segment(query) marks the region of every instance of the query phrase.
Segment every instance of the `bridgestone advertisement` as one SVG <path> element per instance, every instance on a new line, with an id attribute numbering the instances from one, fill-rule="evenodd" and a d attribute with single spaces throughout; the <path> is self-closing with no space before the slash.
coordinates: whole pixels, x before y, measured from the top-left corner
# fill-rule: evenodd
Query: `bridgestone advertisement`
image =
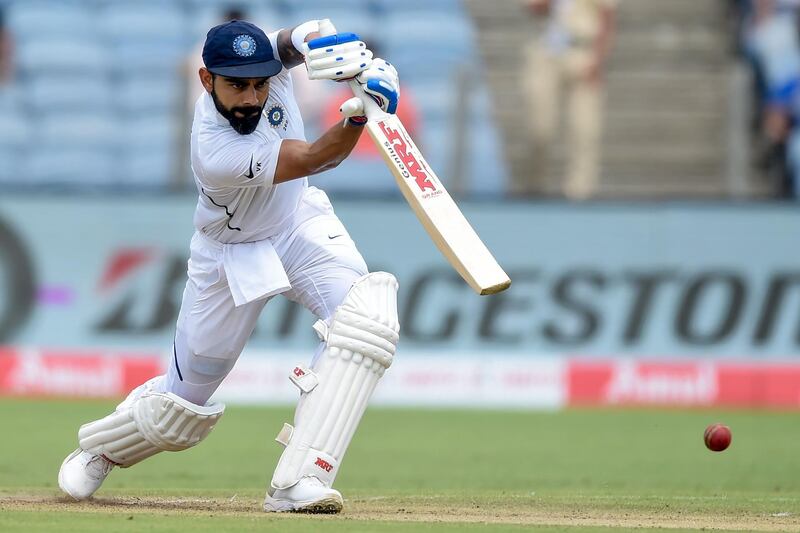
<path id="1" fill-rule="evenodd" d="M 755 205 L 738 207 L 695 204 L 565 206 L 557 204 L 496 206 L 464 205 L 465 213 L 513 280 L 512 288 L 498 295 L 478 297 L 445 262 L 405 203 L 337 203 L 333 204 L 372 269 L 392 271 L 400 281 L 401 339 L 396 364 L 391 371 L 418 385 L 428 379 L 449 383 L 439 364 L 451 369 L 452 394 L 431 395 L 429 404 L 464 403 L 472 392 L 461 389 L 474 371 L 481 396 L 503 404 L 502 387 L 513 381 L 514 369 L 542 369 L 536 377 L 527 377 L 530 392 L 508 398 L 509 404 L 549 407 L 570 403 L 569 375 L 575 368 L 583 391 L 574 398 L 577 403 L 716 403 L 721 365 L 770 363 L 784 369 L 800 364 L 800 263 L 797 248 L 800 214 L 796 210 Z M 0 202 L 0 341 L 14 354 L 0 368 L 16 368 L 27 354 L 53 350 L 94 357 L 149 356 L 159 358 L 169 353 L 184 284 L 194 202 L 193 198 L 60 199 L 9 197 Z M 268 304 L 240 364 L 267 365 L 275 375 L 282 374 L 280 354 L 295 353 L 285 372 L 306 354 L 310 360 L 316 341 L 310 313 L 278 297 Z M 781 401 L 783 405 L 800 405 L 800 397 L 789 390 Z M 623 365 L 619 361 L 654 363 L 655 367 Z M 585 373 L 600 364 L 601 371 Z"/>

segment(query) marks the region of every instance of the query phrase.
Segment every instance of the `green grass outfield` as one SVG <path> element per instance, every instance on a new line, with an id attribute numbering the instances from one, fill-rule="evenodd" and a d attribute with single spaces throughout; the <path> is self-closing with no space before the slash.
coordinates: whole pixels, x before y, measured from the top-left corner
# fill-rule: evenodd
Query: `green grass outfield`
<path id="1" fill-rule="evenodd" d="M 714 530 L 763 531 L 800 531 L 800 413 L 697 411 L 579 410 L 556 412 L 437 411 L 370 409 L 352 444 L 336 484 L 345 496 L 345 511 L 339 516 L 268 515 L 259 511 L 263 494 L 280 450 L 272 439 L 291 410 L 231 406 L 207 441 L 187 452 L 161 454 L 127 470 L 115 470 L 92 502 L 69 502 L 58 493 L 56 478 L 61 459 L 75 447 L 79 424 L 105 415 L 114 405 L 106 402 L 0 400 L 0 531 L 215 531 L 347 532 L 354 531 L 402 532 L 433 531 L 622 531 L 640 528 L 665 528 L 671 531 Z M 731 425 L 734 436 L 732 448 L 722 453 L 711 453 L 702 446 L 704 426 L 717 420 Z"/>

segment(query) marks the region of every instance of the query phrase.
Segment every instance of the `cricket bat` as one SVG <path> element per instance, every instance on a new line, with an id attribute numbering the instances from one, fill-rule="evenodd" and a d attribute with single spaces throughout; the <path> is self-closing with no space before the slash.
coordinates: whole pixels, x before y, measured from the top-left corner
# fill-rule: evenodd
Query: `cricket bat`
<path id="1" fill-rule="evenodd" d="M 510 279 L 477 234 L 427 162 L 397 117 L 383 111 L 371 97 L 365 93 L 359 84 L 353 80 L 350 85 L 354 95 L 360 97 L 364 103 L 368 123 L 365 127 L 394 177 L 404 197 L 437 247 L 451 265 L 472 288 L 477 294 L 484 295 L 499 293 L 511 285 Z M 326 19 L 320 22 L 320 35 L 325 36 L 335 34 L 336 30 L 330 21 Z"/>

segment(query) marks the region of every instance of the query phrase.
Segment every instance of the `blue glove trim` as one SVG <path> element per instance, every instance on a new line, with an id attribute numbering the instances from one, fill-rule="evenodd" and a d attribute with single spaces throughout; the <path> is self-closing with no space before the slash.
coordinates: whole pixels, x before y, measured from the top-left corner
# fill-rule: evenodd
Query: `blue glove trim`
<path id="1" fill-rule="evenodd" d="M 382 85 L 378 79 L 371 79 L 367 81 L 366 87 L 371 91 L 380 94 L 386 98 L 389 103 L 386 111 L 391 114 L 395 114 L 397 109 L 398 101 L 398 93 L 395 91 L 387 88 Z"/>
<path id="2" fill-rule="evenodd" d="M 338 33 L 333 35 L 317 38 L 309 41 L 307 44 L 310 50 L 337 45 L 360 40 L 359 36 L 354 33 Z"/>

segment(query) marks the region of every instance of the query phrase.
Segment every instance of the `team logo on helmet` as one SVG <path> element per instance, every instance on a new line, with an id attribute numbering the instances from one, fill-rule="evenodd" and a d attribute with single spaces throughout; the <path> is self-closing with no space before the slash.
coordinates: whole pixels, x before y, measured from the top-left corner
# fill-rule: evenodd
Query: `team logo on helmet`
<path id="1" fill-rule="evenodd" d="M 276 104 L 269 108 L 267 113 L 268 123 L 274 128 L 279 127 L 284 122 L 285 116 L 285 111 L 283 107 L 278 104 Z"/>
<path id="2" fill-rule="evenodd" d="M 255 40 L 249 35 L 243 34 L 235 37 L 233 44 L 233 48 L 237 55 L 244 57 L 252 56 L 255 52 L 257 46 Z"/>

